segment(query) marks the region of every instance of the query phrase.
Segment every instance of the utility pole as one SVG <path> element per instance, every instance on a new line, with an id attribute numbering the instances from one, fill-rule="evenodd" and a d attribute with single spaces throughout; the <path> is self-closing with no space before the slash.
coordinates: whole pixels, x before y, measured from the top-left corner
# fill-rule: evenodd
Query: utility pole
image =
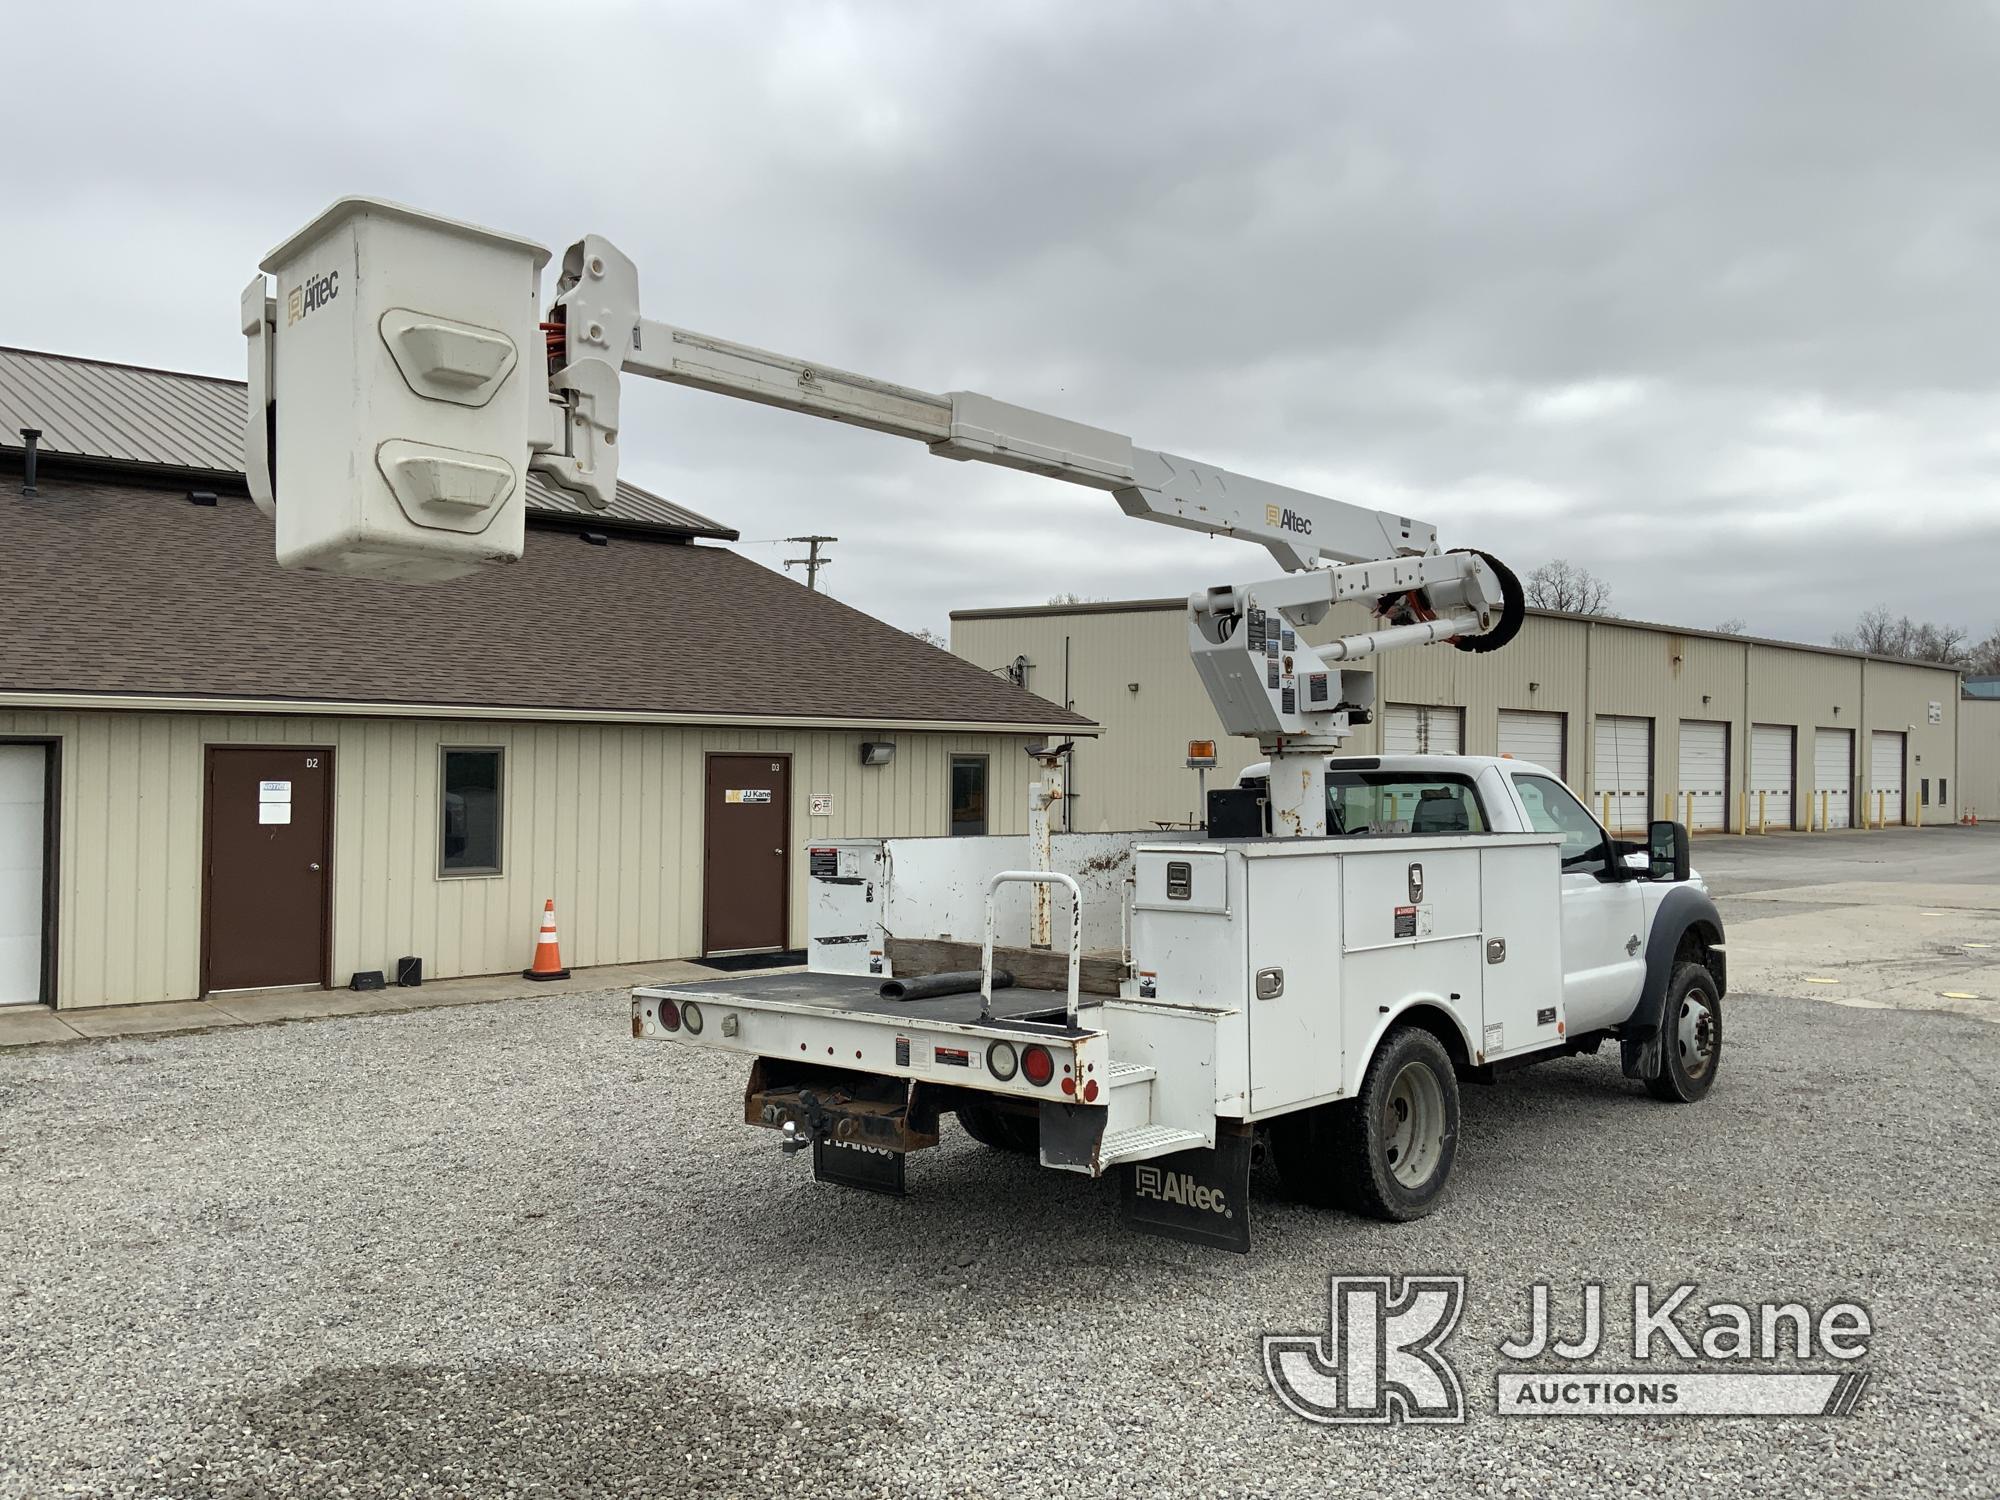
<path id="1" fill-rule="evenodd" d="M 831 558 L 821 558 L 821 545 L 837 542 L 838 537 L 822 535 L 810 535 L 785 538 L 790 542 L 808 545 L 810 556 L 785 560 L 784 565 L 787 570 L 794 566 L 802 566 L 807 569 L 808 589 L 816 592 L 816 581 L 819 570 L 830 563 Z"/>

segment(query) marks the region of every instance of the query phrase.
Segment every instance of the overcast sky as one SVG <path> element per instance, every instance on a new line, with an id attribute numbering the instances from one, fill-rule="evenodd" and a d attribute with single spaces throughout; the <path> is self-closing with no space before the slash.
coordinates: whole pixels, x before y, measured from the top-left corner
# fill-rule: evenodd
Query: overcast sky
<path id="1" fill-rule="evenodd" d="M 263 253 L 341 194 L 380 194 L 562 245 L 595 230 L 636 258 L 648 316 L 934 390 L 972 389 L 1127 432 L 1138 442 L 1438 522 L 1447 545 L 1478 545 L 1526 570 L 1560 554 L 1603 575 L 1622 614 L 1704 627 L 1739 616 L 1757 633 L 1821 640 L 1871 603 L 1989 631 L 2000 607 L 2000 7 L 1990 3 L 1118 5 L 367 6 L 39 5 L 10 14 L 0 137 L 11 145 L 0 271 L 14 291 L 0 342 L 236 376 L 236 297 Z M 901 625 L 942 628 L 952 607 L 1167 594 L 1273 571 L 1262 549 L 1129 522 L 1103 494 L 930 457 L 918 445 L 627 379 L 623 474 L 761 540 L 814 530 L 839 536 L 827 582 L 839 597 Z M 796 548 L 746 547 L 772 566 Z"/>

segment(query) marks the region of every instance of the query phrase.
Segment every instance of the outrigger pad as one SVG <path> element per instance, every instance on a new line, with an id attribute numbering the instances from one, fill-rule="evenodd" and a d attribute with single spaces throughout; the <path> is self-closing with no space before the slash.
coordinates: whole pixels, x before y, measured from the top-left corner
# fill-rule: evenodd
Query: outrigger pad
<path id="1" fill-rule="evenodd" d="M 1126 1227 L 1239 1253 L 1247 1253 L 1250 1247 L 1249 1186 L 1253 1133 L 1250 1127 L 1219 1125 L 1215 1148 L 1198 1148 L 1122 1167 L 1121 1216 Z"/>
<path id="2" fill-rule="evenodd" d="M 905 1154 L 876 1148 L 851 1146 L 817 1137 L 813 1145 L 813 1167 L 815 1180 L 896 1196 L 905 1196 Z"/>

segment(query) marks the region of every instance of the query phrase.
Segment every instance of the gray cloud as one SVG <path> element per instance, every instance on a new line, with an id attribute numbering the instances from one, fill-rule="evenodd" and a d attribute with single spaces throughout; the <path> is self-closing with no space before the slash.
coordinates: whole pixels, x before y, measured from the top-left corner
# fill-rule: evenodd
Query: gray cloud
<path id="1" fill-rule="evenodd" d="M 0 263 L 16 293 L 7 342 L 233 374 L 235 296 L 262 252 L 339 193 L 377 192 L 562 243 L 587 229 L 608 233 L 640 261 L 650 315 L 939 390 L 964 386 L 1129 431 L 1140 441 L 1423 516 L 1526 567 L 1560 553 L 1607 576 L 1622 612 L 1703 626 L 1736 614 L 1766 632 L 1821 639 L 1871 602 L 1989 629 L 2000 484 L 2000 298 L 1991 266 L 2000 232 L 2000 13 L 1990 4 L 1799 4 L 1182 6 L 347 7 L 322 25 L 259 8 L 44 8 L 9 22 L 17 57 L 0 122 L 22 161 Z M 936 461 L 908 444 L 630 382 L 626 473 L 760 537 L 837 532 L 835 591 L 898 624 L 940 626 L 948 608 L 1082 594 L 1167 595 L 1268 567 L 1258 550 L 1134 525 L 1094 493 Z"/>

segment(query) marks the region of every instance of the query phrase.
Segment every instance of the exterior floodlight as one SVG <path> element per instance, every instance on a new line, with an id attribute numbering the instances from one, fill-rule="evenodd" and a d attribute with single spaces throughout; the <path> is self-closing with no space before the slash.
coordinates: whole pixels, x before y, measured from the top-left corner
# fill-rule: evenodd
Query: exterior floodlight
<path id="1" fill-rule="evenodd" d="M 860 764 L 866 767 L 879 767 L 887 764 L 894 758 L 896 747 L 895 742 L 879 741 L 867 741 L 861 743 L 859 749 Z"/>

